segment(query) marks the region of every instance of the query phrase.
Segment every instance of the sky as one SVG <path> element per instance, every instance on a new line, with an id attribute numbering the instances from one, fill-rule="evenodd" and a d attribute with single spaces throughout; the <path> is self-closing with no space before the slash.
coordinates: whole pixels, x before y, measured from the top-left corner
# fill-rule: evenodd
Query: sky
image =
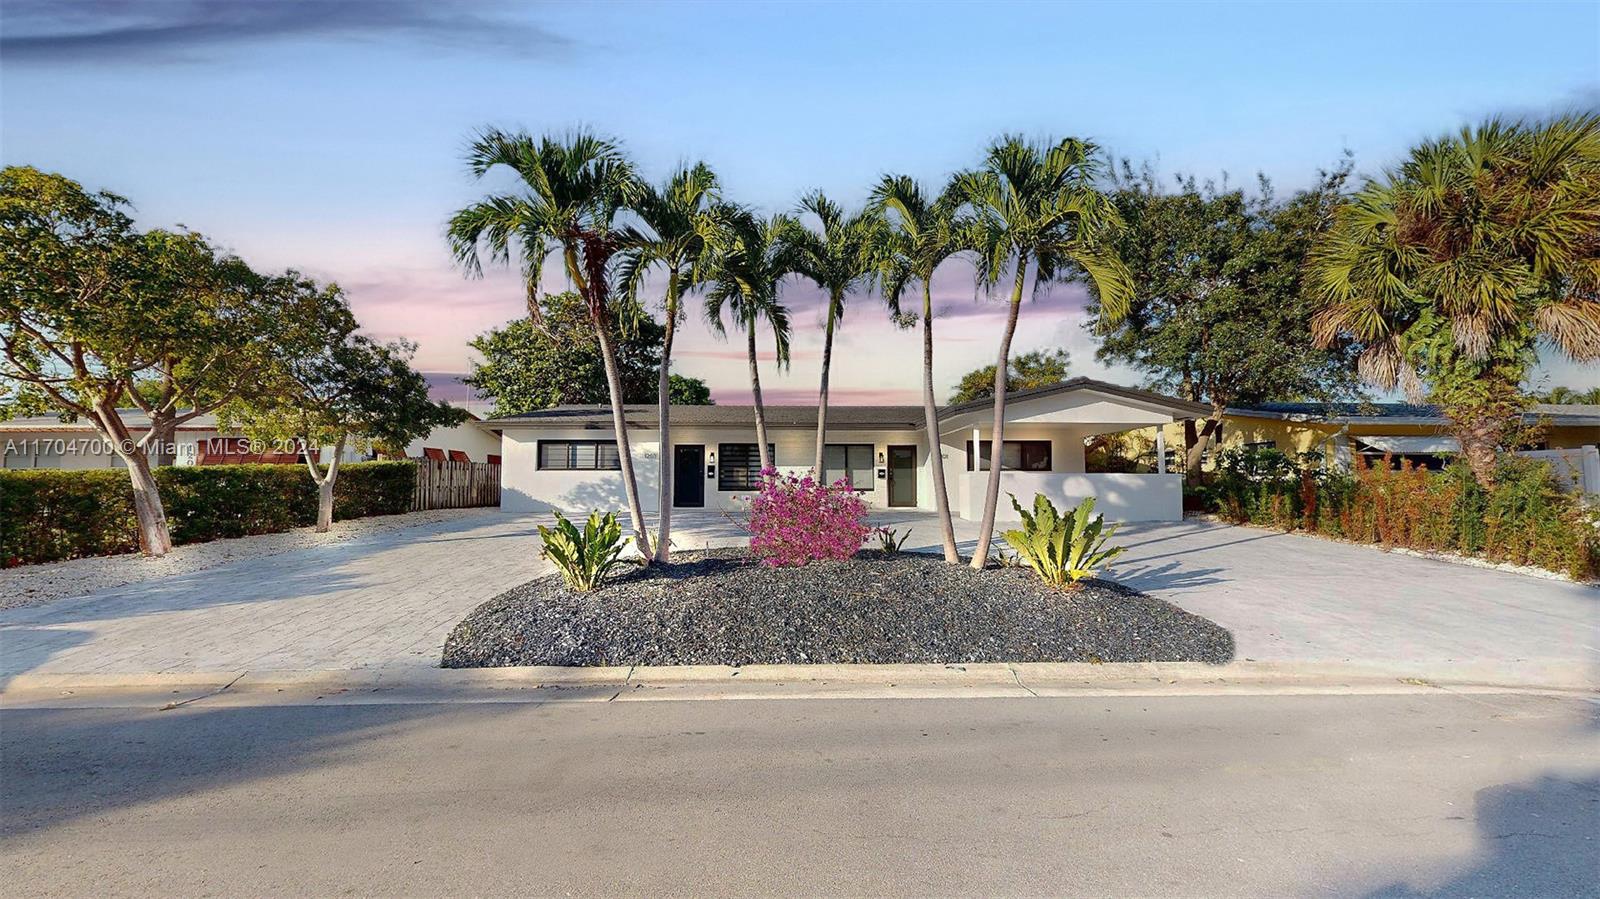
<path id="1" fill-rule="evenodd" d="M 882 173 L 908 173 L 932 185 L 977 161 L 986 142 L 1000 133 L 1093 138 L 1111 153 L 1174 172 L 1249 182 L 1261 171 L 1284 192 L 1302 186 L 1349 149 L 1359 174 L 1378 174 L 1416 142 L 1488 116 L 1600 106 L 1600 3 L 1055 3 L 1051 4 L 437 3 L 430 0 L 8 0 L 0 9 L 0 163 L 34 165 L 129 197 L 143 227 L 185 226 L 202 232 L 264 271 L 290 268 L 341 284 L 368 333 L 417 342 L 416 368 L 431 372 L 467 372 L 471 337 L 521 315 L 522 293 L 509 271 L 469 280 L 453 262 L 442 233 L 449 214 L 506 182 L 474 180 L 461 160 L 470 135 L 487 125 L 546 134 L 585 127 L 616 137 L 652 181 L 686 161 L 710 162 L 731 199 L 779 212 L 818 187 L 846 205 L 859 204 Z M 837 340 L 830 394 L 834 402 L 915 402 L 919 396 L 920 336 L 893 326 L 876 297 L 852 296 Z M 969 271 L 951 264 L 934 281 L 940 323 L 936 373 L 941 399 L 965 371 L 993 362 L 1004 306 L 976 292 Z M 1078 287 L 1056 285 L 1025 307 L 1014 351 L 1066 347 L 1075 373 L 1139 385 L 1141 373 L 1096 362 Z M 813 400 L 820 366 L 820 294 L 797 282 L 784 290 L 797 327 L 790 370 L 762 372 L 768 402 Z M 749 402 L 743 352 L 693 318 L 675 353 L 674 372 L 706 378 L 719 402 Z M 1578 386 L 1596 382 L 1596 372 L 1547 356 L 1535 381 Z"/>

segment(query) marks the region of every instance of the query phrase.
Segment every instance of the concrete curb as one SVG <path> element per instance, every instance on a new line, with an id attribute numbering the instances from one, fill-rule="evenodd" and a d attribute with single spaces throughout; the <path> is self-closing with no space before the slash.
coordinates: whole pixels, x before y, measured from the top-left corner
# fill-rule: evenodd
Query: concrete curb
<path id="1" fill-rule="evenodd" d="M 1222 667 L 1195 663 L 993 663 L 962 665 L 791 665 L 573 668 L 523 667 L 472 669 L 391 668 L 303 671 L 238 671 L 113 674 L 22 674 L 0 686 L 0 702 L 11 707 L 92 704 L 101 699 L 117 705 L 251 704 L 255 702 L 333 701 L 346 702 L 500 702 L 674 699 L 1054 697 L 1064 696 L 1250 694 L 1354 694 L 1427 692 L 1431 691 L 1593 693 L 1598 689 L 1589 666 L 1581 664 L 1473 665 L 1448 664 L 1393 666 L 1335 663 L 1236 662 Z"/>

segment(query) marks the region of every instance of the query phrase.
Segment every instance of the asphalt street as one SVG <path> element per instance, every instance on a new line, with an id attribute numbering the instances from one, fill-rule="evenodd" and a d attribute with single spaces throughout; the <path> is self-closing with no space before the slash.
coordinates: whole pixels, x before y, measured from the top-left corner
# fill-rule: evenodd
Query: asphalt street
<path id="1" fill-rule="evenodd" d="M 1563 896 L 1600 894 L 1600 759 L 1596 703 L 1588 697 L 1438 694 L 881 700 L 744 700 L 705 702 L 314 705 L 0 711 L 3 895 L 662 894 Z"/>

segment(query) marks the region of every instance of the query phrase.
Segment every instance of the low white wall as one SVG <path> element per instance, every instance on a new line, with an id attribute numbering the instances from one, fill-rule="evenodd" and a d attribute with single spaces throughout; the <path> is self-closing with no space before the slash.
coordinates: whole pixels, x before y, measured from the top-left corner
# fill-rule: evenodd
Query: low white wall
<path id="1" fill-rule="evenodd" d="M 1044 494 L 1060 509 L 1074 507 L 1086 497 L 1093 496 L 1096 501 L 1096 512 L 1104 514 L 1108 521 L 1173 521 L 1182 519 L 1182 475 L 1107 473 L 1086 474 L 1059 472 L 1006 472 L 1001 472 L 1001 492 L 996 513 L 996 521 L 1020 521 L 1007 494 L 1013 494 L 1025 508 L 1030 506 L 1036 494 Z M 965 502 L 963 516 L 973 521 L 981 516 L 988 477 L 988 472 L 963 473 Z"/>
<path id="2" fill-rule="evenodd" d="M 1547 462 L 1563 487 L 1587 494 L 1600 494 L 1600 447 L 1590 445 L 1582 447 L 1520 452 L 1520 455 Z"/>

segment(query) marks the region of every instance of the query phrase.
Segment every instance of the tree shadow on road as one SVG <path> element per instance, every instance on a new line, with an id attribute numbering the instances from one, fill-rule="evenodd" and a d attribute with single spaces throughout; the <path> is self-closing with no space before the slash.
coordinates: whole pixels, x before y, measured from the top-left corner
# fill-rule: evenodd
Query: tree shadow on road
<path id="1" fill-rule="evenodd" d="M 510 703 L 467 705 L 349 705 L 320 707 L 309 715 L 306 707 L 189 708 L 166 711 L 142 709 L 4 710 L 0 744 L 0 845 L 68 822 L 252 782 L 301 774 L 321 766 L 348 763 L 356 743 L 404 734 L 432 719 L 443 721 L 454 715 L 503 715 L 529 706 Z"/>
<path id="2" fill-rule="evenodd" d="M 1573 777 L 1546 775 L 1531 782 L 1503 784 L 1484 788 L 1475 793 L 1475 809 L 1482 859 L 1472 867 L 1433 889 L 1420 889 L 1405 883 L 1392 884 L 1368 894 L 1375 899 L 1397 899 L 1403 897 L 1536 896 L 1540 897 L 1600 895 L 1600 777 Z"/>

